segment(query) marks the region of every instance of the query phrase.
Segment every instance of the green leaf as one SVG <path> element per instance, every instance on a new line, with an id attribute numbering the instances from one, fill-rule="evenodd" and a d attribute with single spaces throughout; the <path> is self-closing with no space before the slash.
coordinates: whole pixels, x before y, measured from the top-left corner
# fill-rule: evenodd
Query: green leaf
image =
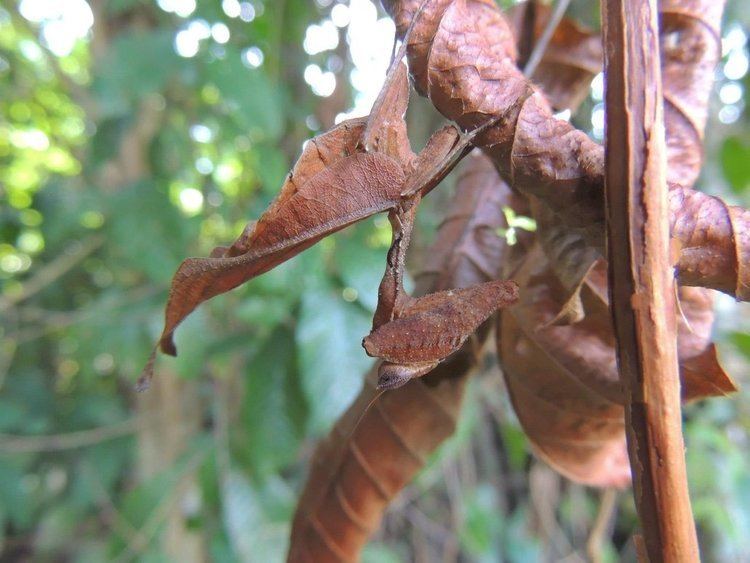
<path id="1" fill-rule="evenodd" d="M 188 476 L 194 472 L 196 476 L 203 461 L 208 456 L 213 454 L 213 446 L 212 437 L 204 434 L 191 435 L 191 440 L 180 457 L 164 470 L 147 480 L 140 483 L 126 494 L 122 508 L 122 514 L 135 526 L 140 526 L 150 515 L 153 510 L 158 507 L 159 503 L 175 492 L 177 486 Z"/>
<path id="2" fill-rule="evenodd" d="M 746 357 L 750 358 L 750 334 L 741 332 L 735 332 L 730 334 L 730 339 L 734 344 Z"/>
<path id="3" fill-rule="evenodd" d="M 363 548 L 362 557 L 363 563 L 399 563 L 406 560 L 403 554 L 399 554 L 395 549 L 377 542 L 371 542 Z"/>
<path id="4" fill-rule="evenodd" d="M 501 424 L 500 431 L 504 442 L 505 450 L 507 453 L 509 465 L 516 471 L 523 471 L 528 458 L 528 445 L 526 437 L 523 431 L 518 425 L 510 423 Z"/>
<path id="5" fill-rule="evenodd" d="M 217 534 L 212 539 L 209 550 L 210 552 L 210 560 L 219 563 L 240 563 L 240 562 L 235 555 L 229 541 L 224 534 Z"/>
<path id="6" fill-rule="evenodd" d="M 318 435 L 324 433 L 349 404 L 360 390 L 365 372 L 372 362 L 361 347 L 362 338 L 369 333 L 371 321 L 369 316 L 357 305 L 344 301 L 340 292 L 328 287 L 309 289 L 303 297 L 296 337 L 302 380 L 302 386 L 311 407 L 311 431 Z"/>
<path id="7" fill-rule="evenodd" d="M 104 6 L 108 14 L 116 15 L 120 13 L 125 12 L 143 3 L 143 0 L 108 0 Z"/>
<path id="8" fill-rule="evenodd" d="M 504 540 L 502 544 L 507 555 L 507 560 L 513 563 L 524 563 L 530 561 L 540 561 L 542 555 L 538 539 L 532 536 L 528 528 L 528 511 L 525 506 L 516 510 L 507 520 L 504 530 Z"/>
<path id="9" fill-rule="evenodd" d="M 196 310 L 181 326 L 180 330 L 175 336 L 175 342 L 180 353 L 175 360 L 179 376 L 185 378 L 196 378 L 204 372 L 209 349 L 217 340 L 216 334 L 212 327 L 205 308 Z"/>
<path id="10" fill-rule="evenodd" d="M 252 130 L 258 135 L 274 140 L 279 138 L 283 129 L 283 114 L 279 92 L 271 83 L 262 69 L 248 69 L 242 62 L 240 53 L 236 48 L 226 47 L 226 57 L 207 63 L 207 77 L 219 90 L 223 99 L 228 104 L 230 112 L 241 128 Z"/>
<path id="11" fill-rule="evenodd" d="M 141 181 L 130 185 L 119 191 L 110 201 L 110 221 L 106 224 L 110 237 L 108 243 L 113 258 L 124 259 L 122 265 L 128 269 L 133 268 L 145 274 L 153 281 L 166 286 L 186 253 L 189 237 L 191 222 L 182 217 L 156 183 L 148 181 Z M 144 214 L 148 217 L 145 221 Z"/>
<path id="12" fill-rule="evenodd" d="M 750 185 L 750 146 L 746 145 L 738 137 L 729 137 L 724 142 L 721 148 L 720 158 L 724 175 L 727 180 L 734 191 L 738 193 L 744 192 Z"/>
<path id="13" fill-rule="evenodd" d="M 123 114 L 127 112 L 130 105 L 139 101 L 142 97 L 152 93 L 161 91 L 179 67 L 180 60 L 174 49 L 174 31 L 170 29 L 156 29 L 148 31 L 129 31 L 117 36 L 96 68 L 94 90 L 98 98 L 100 110 L 106 115 Z"/>
<path id="14" fill-rule="evenodd" d="M 459 532 L 459 537 L 462 545 L 469 552 L 475 555 L 482 555 L 498 552 L 499 535 L 502 530 L 502 521 L 499 516 L 500 510 L 497 504 L 496 492 L 492 486 L 485 483 L 478 486 L 470 495 L 466 502 L 466 515 L 462 528 Z"/>
<path id="15" fill-rule="evenodd" d="M 123 135 L 132 125 L 132 116 L 128 115 L 118 116 L 103 120 L 98 125 L 90 146 L 89 161 L 92 166 L 96 167 L 115 157 L 119 149 L 121 139 Z"/>
<path id="16" fill-rule="evenodd" d="M 102 491 L 113 494 L 119 479 L 122 475 L 135 451 L 133 438 L 122 437 L 80 450 L 77 456 L 76 465 L 70 473 L 71 484 L 68 491 L 68 497 L 72 505 L 82 509 L 95 507 L 101 499 Z"/>
<path id="17" fill-rule="evenodd" d="M 275 197 L 283 183 L 286 176 L 290 168 L 289 162 L 284 152 L 270 144 L 264 143 L 254 147 L 253 150 L 257 157 L 258 163 L 256 169 L 265 193 Z"/>
<path id="18" fill-rule="evenodd" d="M 306 415 L 304 398 L 295 375 L 293 350 L 294 342 L 290 332 L 281 329 L 271 334 L 265 347 L 250 360 L 242 410 L 242 430 L 240 431 L 243 453 L 248 456 L 257 473 L 264 475 L 270 474 L 296 457 L 302 434 L 302 426 Z"/>
<path id="19" fill-rule="evenodd" d="M 46 511 L 39 522 L 34 541 L 35 550 L 41 555 L 53 556 L 63 552 L 72 541 L 75 536 L 76 528 L 80 523 L 81 515 L 80 511 L 67 504 L 59 504 Z"/>
<path id="20" fill-rule="evenodd" d="M 0 432 L 6 433 L 21 430 L 26 417 L 28 416 L 28 412 L 24 405 L 0 397 Z"/>
<path id="21" fill-rule="evenodd" d="M 244 561 L 283 561 L 287 552 L 289 529 L 288 521 L 278 521 L 269 513 L 262 497 L 263 490 L 256 487 L 239 472 L 233 471 L 224 482 L 222 489 L 222 502 L 224 526 L 237 559 Z"/>
<path id="22" fill-rule="evenodd" d="M 374 311 L 377 305 L 379 284 L 384 272 L 385 267 L 387 248 L 375 248 L 368 240 L 373 230 L 369 220 L 334 236 L 336 248 L 334 256 L 337 268 L 344 284 L 356 291 L 356 299 L 370 311 Z"/>
<path id="23" fill-rule="evenodd" d="M 31 525 L 39 504 L 31 491 L 24 484 L 24 478 L 26 474 L 23 468 L 24 462 L 18 458 L 0 457 L 0 506 L 14 508 L 7 512 L 6 516 L 8 521 L 22 530 Z"/>

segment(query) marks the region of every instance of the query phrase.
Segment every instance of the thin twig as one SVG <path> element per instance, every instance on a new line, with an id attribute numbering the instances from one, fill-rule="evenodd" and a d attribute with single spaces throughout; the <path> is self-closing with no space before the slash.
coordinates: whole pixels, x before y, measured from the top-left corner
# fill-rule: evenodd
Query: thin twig
<path id="1" fill-rule="evenodd" d="M 601 494 L 601 498 L 598 512 L 587 541 L 586 548 L 589 558 L 592 563 L 603 563 L 604 560 L 602 550 L 605 538 L 609 538 L 611 522 L 617 506 L 617 490 L 613 488 L 607 488 Z"/>
<path id="2" fill-rule="evenodd" d="M 111 425 L 92 429 L 52 435 L 30 436 L 24 436 L 0 434 L 0 454 L 11 454 L 49 452 L 80 448 L 94 445 L 131 434 L 153 422 L 145 417 L 135 417 L 125 421 Z"/>
<path id="3" fill-rule="evenodd" d="M 546 24 L 542 34 L 536 43 L 523 70 L 524 74 L 528 77 L 532 76 L 542 59 L 545 53 L 551 39 L 559 23 L 562 19 L 568 7 L 570 0 L 558 0 Z"/>
<path id="4" fill-rule="evenodd" d="M 0 313 L 5 310 L 32 296 L 53 283 L 101 246 L 104 242 L 104 237 L 100 235 L 95 235 L 83 241 L 71 252 L 58 255 L 55 259 L 37 270 L 36 274 L 24 283 L 20 292 L 0 298 Z"/>
<path id="5" fill-rule="evenodd" d="M 103 315 L 133 303 L 138 303 L 163 291 L 157 287 L 141 286 L 130 291 L 119 301 L 95 305 L 82 310 L 64 311 L 47 311 L 43 320 L 44 324 L 38 326 L 24 327 L 15 332 L 11 332 L 7 337 L 14 339 L 19 346 L 51 333 Z M 144 312 L 144 317 L 149 313 Z"/>
<path id="6" fill-rule="evenodd" d="M 168 492 L 151 513 L 142 528 L 137 532 L 136 536 L 113 561 L 113 563 L 125 563 L 130 561 L 145 550 L 153 539 L 162 523 L 168 516 L 179 496 L 185 482 L 198 468 L 206 456 L 207 451 L 199 451 L 188 460 L 175 486 Z"/>

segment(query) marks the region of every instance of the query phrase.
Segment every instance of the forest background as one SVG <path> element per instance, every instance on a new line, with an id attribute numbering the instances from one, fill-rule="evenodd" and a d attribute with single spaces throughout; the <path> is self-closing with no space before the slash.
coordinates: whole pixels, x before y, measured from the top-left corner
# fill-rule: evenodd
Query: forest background
<path id="1" fill-rule="evenodd" d="M 160 358 L 153 389 L 136 395 L 133 385 L 160 330 L 169 281 L 180 261 L 231 241 L 273 199 L 304 141 L 344 118 L 367 113 L 380 88 L 390 56 L 394 28 L 377 3 L 366 0 L 203 1 L 187 0 L 2 0 L 0 13 L 0 560 L 143 561 L 282 561 L 287 548 L 290 521 L 313 447 L 357 394 L 370 362 L 359 343 L 368 332 L 391 230 L 385 216 L 375 217 L 326 240 L 268 274 L 201 307 L 177 332 L 178 359 Z M 457 431 L 388 510 L 383 527 L 363 555 L 364 561 L 531 561 L 581 557 L 606 495 L 565 481 L 531 456 L 496 368 L 488 367 L 472 379 Z M 750 561 L 750 333 L 750 307 L 719 296 L 716 335 L 723 363 L 742 388 L 732 398 L 707 400 L 685 409 L 685 429 L 691 494 L 705 561 Z M 750 114 L 747 109 L 750 13 L 736 0 L 728 2 L 699 187 L 735 203 L 750 206 Z M 630 551 L 627 541 L 636 523 L 631 495 L 615 497 L 613 525 L 607 529 L 601 554 L 605 561 Z M 412 259 L 416 266 L 440 223 L 452 178 L 422 205 Z M 599 141 L 603 136 L 602 76 L 572 121 Z M 426 101 L 414 96 L 407 121 L 416 147 L 443 121 Z M 574 0 L 568 14 L 591 27 L 599 27 L 597 2 Z"/>

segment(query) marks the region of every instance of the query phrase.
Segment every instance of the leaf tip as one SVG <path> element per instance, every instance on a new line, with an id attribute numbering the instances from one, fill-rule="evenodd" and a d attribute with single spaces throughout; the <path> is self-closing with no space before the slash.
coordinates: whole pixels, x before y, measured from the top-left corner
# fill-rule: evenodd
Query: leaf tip
<path id="1" fill-rule="evenodd" d="M 146 391 L 150 388 L 151 380 L 153 377 L 153 373 L 143 373 L 138 379 L 136 383 L 134 388 L 137 393 L 141 393 Z"/>
<path id="2" fill-rule="evenodd" d="M 169 333 L 161 337 L 159 344 L 161 351 L 165 354 L 172 356 L 177 356 L 177 350 L 173 340 L 172 333 Z"/>
<path id="3" fill-rule="evenodd" d="M 146 391 L 150 388 L 151 380 L 153 379 L 155 359 L 156 359 L 157 347 L 154 347 L 150 354 L 148 359 L 135 385 L 135 391 L 139 393 Z"/>

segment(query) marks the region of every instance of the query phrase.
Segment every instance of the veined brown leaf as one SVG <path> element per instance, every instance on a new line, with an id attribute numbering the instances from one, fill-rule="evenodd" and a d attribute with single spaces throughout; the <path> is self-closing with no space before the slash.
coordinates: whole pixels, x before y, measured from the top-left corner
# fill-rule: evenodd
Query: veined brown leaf
<path id="1" fill-rule="evenodd" d="M 521 298 L 516 306 L 503 310 L 501 318 L 499 352 L 509 390 L 519 419 L 536 449 L 548 463 L 570 478 L 590 485 L 605 486 L 626 484 L 624 475 L 630 475 L 627 457 L 621 457 L 625 444 L 623 409 L 625 399 L 616 364 L 615 341 L 608 304 L 605 265 L 600 260 L 587 277 L 580 294 L 586 314 L 580 322 L 562 326 L 550 325 L 562 305 L 563 288 L 551 270 L 543 252 L 537 247 L 530 251 L 525 262 L 514 276 L 521 286 Z M 706 302 L 711 300 L 707 290 L 696 288 L 680 288 L 684 318 L 678 317 L 678 348 L 684 401 L 723 395 L 736 391 L 734 384 L 718 363 L 714 346 L 710 339 L 713 314 Z"/>

